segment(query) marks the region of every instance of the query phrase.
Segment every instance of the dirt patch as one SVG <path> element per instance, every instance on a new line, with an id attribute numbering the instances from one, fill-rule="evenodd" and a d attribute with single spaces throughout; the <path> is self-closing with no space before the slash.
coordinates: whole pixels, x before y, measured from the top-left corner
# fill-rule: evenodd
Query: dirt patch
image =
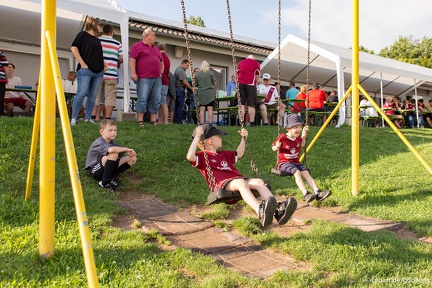
<path id="1" fill-rule="evenodd" d="M 127 215 L 116 214 L 112 222 L 112 226 L 115 227 L 120 228 L 127 231 L 135 229 L 132 225 L 134 220 L 129 216 Z"/>
<path id="2" fill-rule="evenodd" d="M 288 223 L 280 227 L 274 220 L 272 227 L 271 225 L 268 230 L 277 234 L 281 237 L 288 237 L 294 233 L 307 231 L 310 227 L 309 225 L 303 223 L 303 222 L 290 219 Z M 256 217 L 256 213 L 246 205 L 236 204 L 229 206 L 229 214 L 227 218 L 222 220 L 228 227 L 232 228 L 234 220 L 244 217 Z M 142 192 L 134 190 L 120 190 L 117 201 L 126 202 L 141 199 L 150 199 L 156 197 L 153 195 L 143 194 Z M 126 230 L 130 230 L 140 228 L 135 225 L 133 217 L 126 215 L 118 214 L 113 218 L 112 226 Z M 432 237 L 418 238 L 414 232 L 406 228 L 403 227 L 394 232 L 399 239 L 407 239 L 420 241 L 425 243 L 432 244 Z M 215 208 L 214 206 L 204 205 L 193 205 L 187 208 L 190 212 L 193 215 L 200 218 L 203 214 L 212 212 Z M 343 214 L 348 212 L 345 208 L 335 207 L 320 208 L 329 210 L 335 213 Z M 141 183 L 142 179 L 135 175 L 128 175 L 129 180 L 136 184 Z M 170 246 L 168 250 L 173 249 L 174 248 Z"/>

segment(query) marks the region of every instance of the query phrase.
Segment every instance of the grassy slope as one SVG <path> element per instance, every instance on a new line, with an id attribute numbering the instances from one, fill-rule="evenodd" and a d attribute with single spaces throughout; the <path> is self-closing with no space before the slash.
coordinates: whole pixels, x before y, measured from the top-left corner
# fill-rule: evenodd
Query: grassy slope
<path id="1" fill-rule="evenodd" d="M 298 286 L 362 286 L 369 282 L 395 278 L 424 279 L 431 275 L 431 248 L 427 245 L 398 240 L 390 232 L 366 233 L 341 225 L 317 221 L 312 223 L 312 231 L 283 238 L 266 232 L 254 236 L 263 244 L 311 263 L 314 267 L 313 272 L 292 272 L 278 273 L 264 282 L 245 278 L 218 266 L 209 258 L 183 250 L 161 253 L 154 242 L 157 237 L 135 231 L 124 232 L 109 226 L 114 213 L 121 213 L 112 195 L 97 188 L 94 181 L 82 173 L 82 185 L 93 238 L 93 244 L 100 283 L 108 287 L 181 287 L 231 287 L 237 285 L 243 287 L 270 287 L 283 285 Z M 0 122 L 3 132 L 0 136 L 0 189 L 0 227 L 2 231 L 0 238 L 0 286 L 49 287 L 82 287 L 86 281 L 62 137 L 59 129 L 57 140 L 56 202 L 56 255 L 45 263 L 38 258 L 38 166 L 35 172 L 32 200 L 26 203 L 22 200 L 24 194 L 32 123 L 30 118 L 2 118 Z M 344 207 L 351 212 L 378 218 L 406 222 L 408 226 L 421 236 L 432 236 L 430 206 L 432 201 L 431 176 L 395 134 L 389 129 L 361 128 L 360 195 L 356 197 L 351 196 L 351 127 L 334 128 L 329 127 L 307 157 L 307 163 L 319 187 L 332 189 L 334 193 L 324 205 Z M 124 189 L 137 189 L 144 193 L 152 193 L 166 201 L 182 206 L 205 202 L 208 190 L 201 175 L 185 161 L 185 154 L 190 143 L 193 126 L 186 125 L 150 126 L 140 129 L 133 123 L 119 123 L 118 142 L 136 150 L 139 156 L 138 164 L 129 172 L 143 179 L 142 184 L 126 184 Z M 283 195 L 301 196 L 293 180 L 272 175 L 269 171 L 276 161 L 270 146 L 277 133 L 277 128 L 255 127 L 250 129 L 249 145 L 255 162 L 265 180 L 271 184 L 275 193 Z M 97 127 L 80 123 L 73 130 L 77 157 L 80 164 L 84 164 L 86 152 L 90 144 L 98 135 Z M 432 163 L 431 142 L 432 134 L 431 130 L 403 130 L 406 136 L 428 163 Z M 224 149 L 235 149 L 239 141 L 236 127 L 224 127 L 230 134 L 224 138 Z M 247 177 L 253 175 L 246 155 L 237 166 Z M 311 127 L 309 142 L 317 131 L 316 127 Z"/>

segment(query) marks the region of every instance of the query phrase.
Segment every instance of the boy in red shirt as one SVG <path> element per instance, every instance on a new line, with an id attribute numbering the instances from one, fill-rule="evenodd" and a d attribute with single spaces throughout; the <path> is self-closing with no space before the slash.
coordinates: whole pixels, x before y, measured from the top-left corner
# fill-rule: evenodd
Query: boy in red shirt
<path id="1" fill-rule="evenodd" d="M 239 191 L 243 199 L 249 206 L 255 210 L 263 227 L 269 226 L 272 222 L 273 215 L 275 217 L 279 225 L 285 225 L 296 209 L 297 203 L 294 198 L 290 198 L 283 202 L 277 202 L 275 198 L 265 184 L 262 179 L 254 178 L 245 178 L 234 166 L 238 159 L 244 155 L 245 147 L 245 140 L 249 133 L 243 128 L 239 133 L 242 137 L 241 141 L 236 151 L 219 150 L 222 146 L 222 140 L 221 135 L 226 135 L 227 133 L 219 130 L 213 125 L 208 122 L 196 127 L 192 134 L 193 140 L 190 146 L 186 157 L 193 167 L 197 167 L 205 178 L 209 188 L 213 191 L 220 188 L 232 191 Z M 263 200 L 259 203 L 250 189 L 257 190 Z M 209 167 L 213 175 L 209 177 L 207 169 Z M 217 187 L 213 187 L 213 177 Z M 204 153 L 208 156 L 206 161 Z M 197 152 L 197 146 L 201 151 Z"/>
<path id="2" fill-rule="evenodd" d="M 309 130 L 309 126 L 305 126 L 302 130 L 303 123 L 301 117 L 297 114 L 288 114 L 284 122 L 284 127 L 288 133 L 279 135 L 272 144 L 272 150 L 279 153 L 279 165 L 278 169 L 285 171 L 294 176 L 297 185 L 302 192 L 306 203 L 316 200 L 319 202 L 323 201 L 331 195 L 331 190 L 320 191 L 310 174 L 309 169 L 299 161 L 299 156 L 302 148 L 306 143 L 306 137 Z M 314 192 L 313 194 L 308 191 L 303 181 L 303 178 L 309 186 Z"/>

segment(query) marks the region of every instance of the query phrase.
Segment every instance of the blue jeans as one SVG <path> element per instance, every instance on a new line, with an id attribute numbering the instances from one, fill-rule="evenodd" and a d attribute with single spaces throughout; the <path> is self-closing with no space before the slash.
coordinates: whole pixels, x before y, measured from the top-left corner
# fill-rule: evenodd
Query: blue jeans
<path id="1" fill-rule="evenodd" d="M 190 110 L 187 115 L 187 123 L 190 124 L 194 124 L 193 114 L 191 110 L 193 110 L 196 108 L 195 103 L 195 101 L 194 94 L 188 90 L 188 97 L 185 101 L 188 107 L 188 110 Z"/>
<path id="2" fill-rule="evenodd" d="M 168 85 L 162 85 L 161 88 L 161 99 L 160 103 L 161 105 L 163 104 L 167 104 L 167 99 L 168 89 Z"/>
<path id="3" fill-rule="evenodd" d="M 103 79 L 104 71 L 98 72 L 100 73 L 95 73 L 88 69 L 81 68 L 81 69 L 77 71 L 77 80 L 78 84 L 77 88 L 77 92 L 74 98 L 72 108 L 72 119 L 77 119 L 85 97 L 87 96 L 87 99 L 85 107 L 85 119 L 91 119 L 92 111 L 94 107 L 96 96 Z"/>
<path id="4" fill-rule="evenodd" d="M 417 118 L 417 122 L 419 126 L 420 127 L 424 126 L 424 124 L 423 115 L 422 115 Z"/>
<path id="5" fill-rule="evenodd" d="M 182 117 L 185 100 L 185 89 L 183 88 L 176 88 L 176 96 L 174 114 L 174 123 L 178 124 L 182 124 Z"/>
<path id="6" fill-rule="evenodd" d="M 414 128 L 414 115 L 407 115 L 408 125 L 410 128 Z"/>
<path id="7" fill-rule="evenodd" d="M 137 95 L 136 108 L 136 112 L 140 113 L 144 113 L 148 111 L 149 113 L 153 114 L 157 114 L 161 100 L 161 96 L 162 82 L 161 78 L 140 78 L 137 83 Z"/>

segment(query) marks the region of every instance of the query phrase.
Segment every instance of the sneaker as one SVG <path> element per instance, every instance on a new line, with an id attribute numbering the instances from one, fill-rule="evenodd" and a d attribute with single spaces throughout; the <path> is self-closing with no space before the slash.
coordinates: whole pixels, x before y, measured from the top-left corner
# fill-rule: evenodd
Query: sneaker
<path id="1" fill-rule="evenodd" d="M 110 183 L 104 185 L 101 180 L 98 184 L 98 185 L 103 188 L 108 189 L 111 191 L 118 191 L 116 190 L 120 187 L 120 183 L 114 179 L 112 179 Z"/>
<path id="2" fill-rule="evenodd" d="M 267 199 L 268 200 L 263 200 L 259 207 L 259 220 L 264 228 L 268 226 L 272 223 L 272 218 L 275 213 L 277 207 L 277 203 L 276 199 L 272 196 Z"/>
<path id="3" fill-rule="evenodd" d="M 313 194 L 309 192 L 308 191 L 304 197 L 304 201 L 307 203 L 310 203 L 311 202 L 317 198 L 317 195 L 315 194 Z"/>
<path id="4" fill-rule="evenodd" d="M 274 216 L 278 223 L 278 225 L 282 225 L 286 224 L 291 217 L 295 211 L 297 207 L 297 202 L 294 198 L 290 197 L 286 201 L 278 203 Z"/>
<path id="5" fill-rule="evenodd" d="M 97 124 L 91 119 L 87 119 L 83 121 L 87 122 L 85 123 Z"/>
<path id="6" fill-rule="evenodd" d="M 71 125 L 76 125 L 77 124 L 77 120 L 73 118 L 71 120 Z"/>
<path id="7" fill-rule="evenodd" d="M 319 203 L 320 202 L 324 200 L 329 197 L 332 193 L 332 191 L 331 190 L 327 190 L 323 191 L 319 190 L 318 191 L 315 195 L 316 195 L 316 199 Z"/>

